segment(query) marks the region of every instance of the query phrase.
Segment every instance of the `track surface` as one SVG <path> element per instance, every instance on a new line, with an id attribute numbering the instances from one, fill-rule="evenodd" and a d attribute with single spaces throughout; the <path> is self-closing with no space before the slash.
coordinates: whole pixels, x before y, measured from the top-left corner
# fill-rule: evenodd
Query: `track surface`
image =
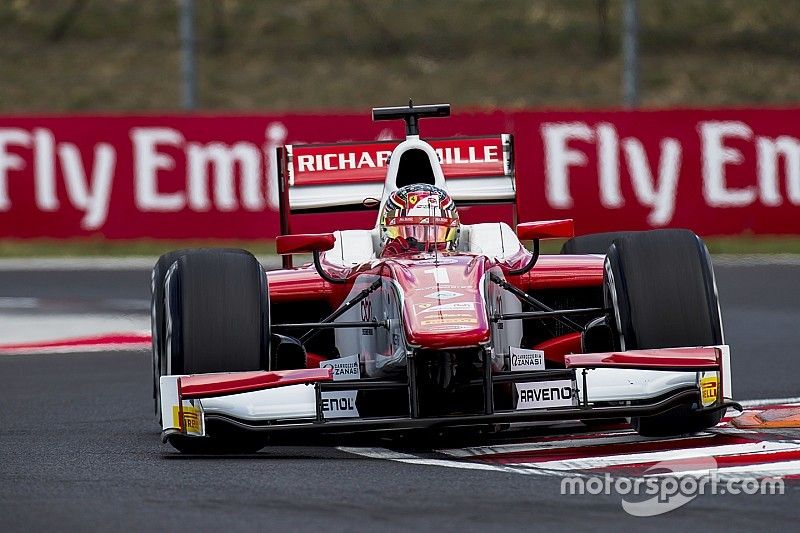
<path id="1" fill-rule="evenodd" d="M 141 352 L 91 354 L 0 356 L 0 530 L 170 529 L 235 531 L 256 529 L 403 530 L 412 528 L 445 530 L 518 529 L 569 527 L 598 530 L 684 528 L 708 530 L 795 528 L 800 492 L 797 485 L 789 483 L 784 496 L 707 495 L 663 516 L 635 519 L 621 509 L 619 495 L 561 496 L 559 478 L 409 464 L 368 458 L 327 447 L 273 447 L 249 457 L 186 459 L 161 444 L 151 414 L 149 354 Z M 741 399 L 799 396 L 800 356 L 800 266 L 718 266 L 717 272 L 727 338 L 733 349 L 735 395 Z M 0 299 L 29 298 L 26 311 L 5 310 L 0 318 L 20 313 L 34 320 L 55 308 L 72 313 L 127 312 L 138 322 L 145 318 L 150 273 L 142 271 L 118 272 L 3 272 L 0 276 Z"/>

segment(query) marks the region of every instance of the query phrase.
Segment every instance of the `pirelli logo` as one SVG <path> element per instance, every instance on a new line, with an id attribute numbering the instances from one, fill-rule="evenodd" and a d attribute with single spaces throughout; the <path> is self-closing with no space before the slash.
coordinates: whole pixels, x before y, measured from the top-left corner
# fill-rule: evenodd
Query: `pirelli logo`
<path id="1" fill-rule="evenodd" d="M 703 407 L 709 407 L 716 403 L 719 395 L 719 378 L 715 375 L 702 378 L 700 381 L 701 401 Z"/>
<path id="2" fill-rule="evenodd" d="M 180 428 L 187 434 L 198 435 L 202 435 L 202 423 L 200 411 L 199 409 L 191 406 L 184 405 L 182 409 L 178 406 L 173 406 L 173 427 Z"/>

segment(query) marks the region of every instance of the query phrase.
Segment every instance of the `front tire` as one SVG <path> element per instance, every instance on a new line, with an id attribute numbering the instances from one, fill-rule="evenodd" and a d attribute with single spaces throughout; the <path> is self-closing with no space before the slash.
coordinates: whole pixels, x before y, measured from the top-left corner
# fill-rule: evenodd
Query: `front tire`
<path id="1" fill-rule="evenodd" d="M 160 391 L 159 378 L 166 373 L 167 363 L 165 336 L 165 295 L 164 291 L 167 272 L 172 265 L 181 257 L 188 255 L 207 253 L 226 253 L 249 254 L 246 250 L 227 248 L 217 249 L 183 249 L 171 251 L 161 255 L 151 271 L 151 337 L 153 364 L 153 393 L 155 412 L 158 424 L 161 425 Z"/>
<path id="2" fill-rule="evenodd" d="M 207 373 L 253 371 L 267 368 L 270 349 L 268 290 L 265 272 L 253 256 L 245 251 L 208 250 L 180 256 L 168 269 L 165 280 L 164 347 L 167 359 L 166 372 L 170 374 L 200 374 Z M 172 435 L 168 440 L 175 448 L 184 453 L 252 453 L 263 447 L 264 442 L 260 435 L 240 432 L 224 426 L 210 425 L 206 428 L 207 438 Z"/>
<path id="3" fill-rule="evenodd" d="M 605 282 L 606 306 L 614 309 L 614 327 L 619 350 L 718 345 L 724 343 L 716 286 L 710 257 L 702 240 L 689 230 L 656 230 L 646 232 L 628 233 L 616 238 L 608 251 L 605 262 Z M 715 426 L 721 420 L 722 412 L 698 413 L 693 411 L 693 405 L 684 405 L 654 416 L 633 418 L 630 423 L 638 433 L 644 436 L 669 436 L 697 432 Z"/>

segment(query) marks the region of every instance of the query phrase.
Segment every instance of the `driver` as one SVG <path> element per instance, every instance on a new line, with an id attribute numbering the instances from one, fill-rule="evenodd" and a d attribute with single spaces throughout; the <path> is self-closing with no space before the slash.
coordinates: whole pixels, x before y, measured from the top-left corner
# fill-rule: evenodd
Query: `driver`
<path id="1" fill-rule="evenodd" d="M 401 188 L 391 194 L 384 205 L 379 222 L 383 248 L 381 253 L 383 257 L 412 252 L 453 251 L 457 248 L 460 227 L 458 214 L 453 200 L 443 189 L 427 184 L 413 184 Z"/>

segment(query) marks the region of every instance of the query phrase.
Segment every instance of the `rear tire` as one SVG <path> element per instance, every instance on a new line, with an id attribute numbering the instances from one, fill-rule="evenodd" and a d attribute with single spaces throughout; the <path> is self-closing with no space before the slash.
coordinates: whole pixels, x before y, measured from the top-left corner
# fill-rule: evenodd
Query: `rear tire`
<path id="1" fill-rule="evenodd" d="M 605 264 L 605 282 L 606 306 L 615 309 L 614 326 L 618 348 L 622 350 L 717 345 L 724 343 L 716 286 L 711 261 L 707 250 L 701 239 L 688 230 L 656 230 L 624 234 L 616 238 L 607 253 Z M 654 416 L 633 418 L 631 424 L 638 433 L 644 436 L 669 436 L 697 432 L 715 426 L 721 420 L 722 410 L 706 414 L 692 412 L 693 405 L 684 405 Z"/>
<path id="2" fill-rule="evenodd" d="M 606 254 L 608 249 L 614 241 L 616 239 L 623 236 L 635 233 L 636 232 L 607 232 L 603 233 L 595 233 L 571 238 L 563 244 L 560 253 L 573 255 L 594 254 Z"/>
<path id="3" fill-rule="evenodd" d="M 270 344 L 268 290 L 266 275 L 258 261 L 246 251 L 204 250 L 182 255 L 167 269 L 164 288 L 165 299 L 164 318 L 164 349 L 166 356 L 165 374 L 196 374 L 222 372 L 254 371 L 267 368 Z M 174 435 L 167 440 L 182 453 L 252 453 L 264 446 L 264 439 L 258 434 L 246 433 L 221 425 L 208 424 L 205 438 Z"/>

